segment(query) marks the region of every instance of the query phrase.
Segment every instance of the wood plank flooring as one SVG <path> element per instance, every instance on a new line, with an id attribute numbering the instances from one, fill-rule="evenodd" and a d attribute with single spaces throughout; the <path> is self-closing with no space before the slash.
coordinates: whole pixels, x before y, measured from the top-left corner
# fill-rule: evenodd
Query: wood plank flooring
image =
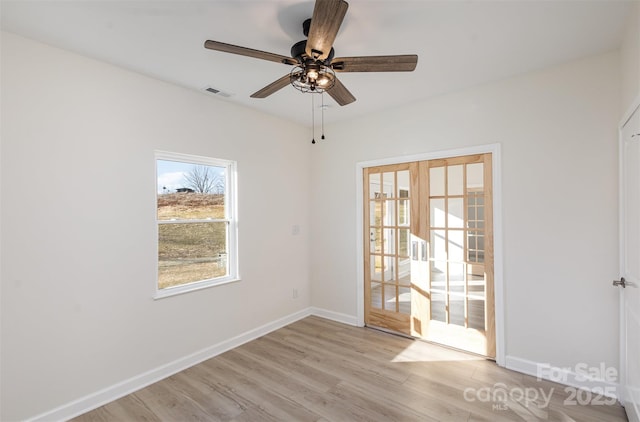
<path id="1" fill-rule="evenodd" d="M 367 328 L 358 328 L 315 317 L 308 317 L 76 418 L 74 422 L 109 421 L 383 421 L 539 421 L 586 422 L 627 421 L 624 410 L 619 404 L 572 405 L 565 402 L 570 396 L 563 386 L 504 369 L 487 360 L 420 341 L 416 341 Z M 543 394 L 550 397 L 548 406 L 544 406 Z M 500 389 L 507 393 L 506 400 L 501 400 Z"/>

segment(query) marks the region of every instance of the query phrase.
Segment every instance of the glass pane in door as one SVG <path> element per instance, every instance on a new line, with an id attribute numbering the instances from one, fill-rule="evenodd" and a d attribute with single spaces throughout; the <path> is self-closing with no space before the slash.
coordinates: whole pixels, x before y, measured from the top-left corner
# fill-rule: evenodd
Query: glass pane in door
<path id="1" fill-rule="evenodd" d="M 369 199 L 377 199 L 381 192 L 381 185 L 382 187 L 381 178 L 381 173 L 373 173 L 369 175 L 368 187 L 369 191 Z"/>
<path id="2" fill-rule="evenodd" d="M 430 223 L 431 227 L 446 227 L 446 217 L 445 200 L 440 198 L 433 198 L 429 200 L 430 206 Z"/>
<path id="3" fill-rule="evenodd" d="M 464 197 L 459 197 L 461 198 L 455 197 L 457 198 L 450 198 L 447 200 L 447 204 L 446 219 L 448 228 L 464 228 Z"/>
<path id="4" fill-rule="evenodd" d="M 445 196 L 445 176 L 444 167 L 434 167 L 429 169 L 429 196 L 433 197 L 438 196 Z"/>
<path id="5" fill-rule="evenodd" d="M 410 287 L 398 287 L 399 294 L 398 299 L 399 312 L 405 314 L 411 314 L 411 291 Z"/>
<path id="6" fill-rule="evenodd" d="M 392 312 L 397 312 L 397 286 L 393 284 L 389 284 L 385 283 L 384 286 L 384 300 L 383 309 L 388 310 Z"/>
<path id="7" fill-rule="evenodd" d="M 454 325 L 465 326 L 465 298 L 463 295 L 459 295 L 449 294 L 449 323 Z"/>
<path id="8" fill-rule="evenodd" d="M 387 172 L 383 174 L 383 191 L 386 198 L 395 198 L 395 172 Z"/>
<path id="9" fill-rule="evenodd" d="M 447 187 L 447 195 L 452 196 L 463 195 L 464 191 L 464 181 L 463 177 L 464 165 L 454 165 L 452 166 L 445 166 L 447 170 L 447 179 L 446 183 Z"/>
<path id="10" fill-rule="evenodd" d="M 430 319 L 435 321 L 446 322 L 446 293 L 438 293 L 432 291 L 431 298 L 431 312 Z"/>
<path id="11" fill-rule="evenodd" d="M 466 183 L 467 190 L 483 190 L 484 184 L 484 163 L 475 163 L 473 164 L 467 164 L 466 167 L 467 178 Z"/>

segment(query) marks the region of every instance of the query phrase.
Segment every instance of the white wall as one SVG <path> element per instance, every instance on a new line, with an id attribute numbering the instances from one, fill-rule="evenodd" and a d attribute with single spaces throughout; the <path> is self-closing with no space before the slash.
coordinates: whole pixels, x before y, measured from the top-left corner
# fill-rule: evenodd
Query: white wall
<path id="1" fill-rule="evenodd" d="M 610 284 L 617 275 L 617 125 L 620 115 L 619 54 L 610 53 L 425 101 L 388 112 L 373 115 L 325 128 L 327 140 L 315 146 L 312 159 L 312 251 L 311 272 L 313 305 L 356 316 L 356 243 L 356 162 L 496 143 L 502 144 L 504 278 L 506 309 L 506 353 L 508 357 L 561 366 L 571 366 L 577 363 L 618 365 L 618 292 Z M 389 84 L 396 78 L 402 75 L 389 75 Z"/>
<path id="2" fill-rule="evenodd" d="M 191 91 L 2 32 L 2 153 L 1 157 L 2 203 L 2 410 L 0 420 L 9 421 L 37 415 L 300 310 L 309 307 L 309 231 L 310 145 L 306 128 Z M 238 161 L 240 270 L 243 281 L 156 301 L 152 299 L 156 261 L 155 190 L 154 149 L 232 159 Z M 291 231 L 293 224 L 300 224 L 301 235 L 293 237 Z M 299 299 L 292 299 L 292 288 L 299 290 Z"/>
<path id="3" fill-rule="evenodd" d="M 355 165 L 360 161 L 500 142 L 502 146 L 507 355 L 564 366 L 580 363 L 617 365 L 617 293 L 609 283 L 617 274 L 616 129 L 622 110 L 638 94 L 640 58 L 636 25 L 628 30 L 621 56 L 608 54 L 449 95 L 326 128 L 327 139 L 310 149 L 307 128 L 2 32 L 1 220 L 2 396 L 0 421 L 30 417 L 236 336 L 261 325 L 313 305 L 343 315 L 356 315 Z M 239 166 L 241 282 L 157 301 L 151 300 L 155 264 L 154 183 L 153 152 L 157 149 L 235 159 Z M 301 236 L 291 237 L 293 223 L 302 226 Z M 266 206 L 281 191 L 278 208 Z M 299 300 L 290 298 L 293 287 L 299 289 Z"/>
<path id="4" fill-rule="evenodd" d="M 627 111 L 631 106 L 633 101 L 637 99 L 640 94 L 640 1 L 633 3 L 633 8 L 627 19 L 627 23 L 624 40 L 621 48 L 622 70 L 622 103 L 623 111 Z"/>

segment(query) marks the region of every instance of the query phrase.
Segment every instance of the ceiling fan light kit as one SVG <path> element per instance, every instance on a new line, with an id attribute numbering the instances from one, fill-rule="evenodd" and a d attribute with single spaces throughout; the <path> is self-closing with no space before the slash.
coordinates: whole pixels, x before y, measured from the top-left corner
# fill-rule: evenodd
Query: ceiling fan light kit
<path id="1" fill-rule="evenodd" d="M 304 93 L 328 93 L 341 107 L 357 100 L 336 76 L 336 72 L 392 72 L 413 71 L 417 64 L 417 55 L 366 56 L 335 58 L 333 44 L 348 9 L 348 3 L 343 0 L 316 0 L 312 17 L 303 22 L 303 32 L 307 39 L 295 43 L 291 49 L 291 57 L 215 41 L 207 40 L 203 46 L 208 49 L 271 61 L 293 66 L 292 71 L 251 95 L 252 98 L 264 98 L 289 85 Z"/>
<path id="2" fill-rule="evenodd" d="M 311 65 L 305 68 L 298 66 L 295 67 L 290 74 L 290 82 L 293 87 L 302 92 L 307 93 L 323 93 L 334 87 L 336 79 L 335 73 L 330 67 Z"/>

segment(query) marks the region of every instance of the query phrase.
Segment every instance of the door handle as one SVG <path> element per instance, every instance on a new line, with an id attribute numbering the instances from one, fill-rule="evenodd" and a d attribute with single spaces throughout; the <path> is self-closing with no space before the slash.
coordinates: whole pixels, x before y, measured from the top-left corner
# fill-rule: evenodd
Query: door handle
<path id="1" fill-rule="evenodd" d="M 613 282 L 613 286 L 622 286 L 624 289 L 626 286 L 626 281 L 624 277 L 620 277 L 622 278 L 619 280 L 614 280 Z"/>

